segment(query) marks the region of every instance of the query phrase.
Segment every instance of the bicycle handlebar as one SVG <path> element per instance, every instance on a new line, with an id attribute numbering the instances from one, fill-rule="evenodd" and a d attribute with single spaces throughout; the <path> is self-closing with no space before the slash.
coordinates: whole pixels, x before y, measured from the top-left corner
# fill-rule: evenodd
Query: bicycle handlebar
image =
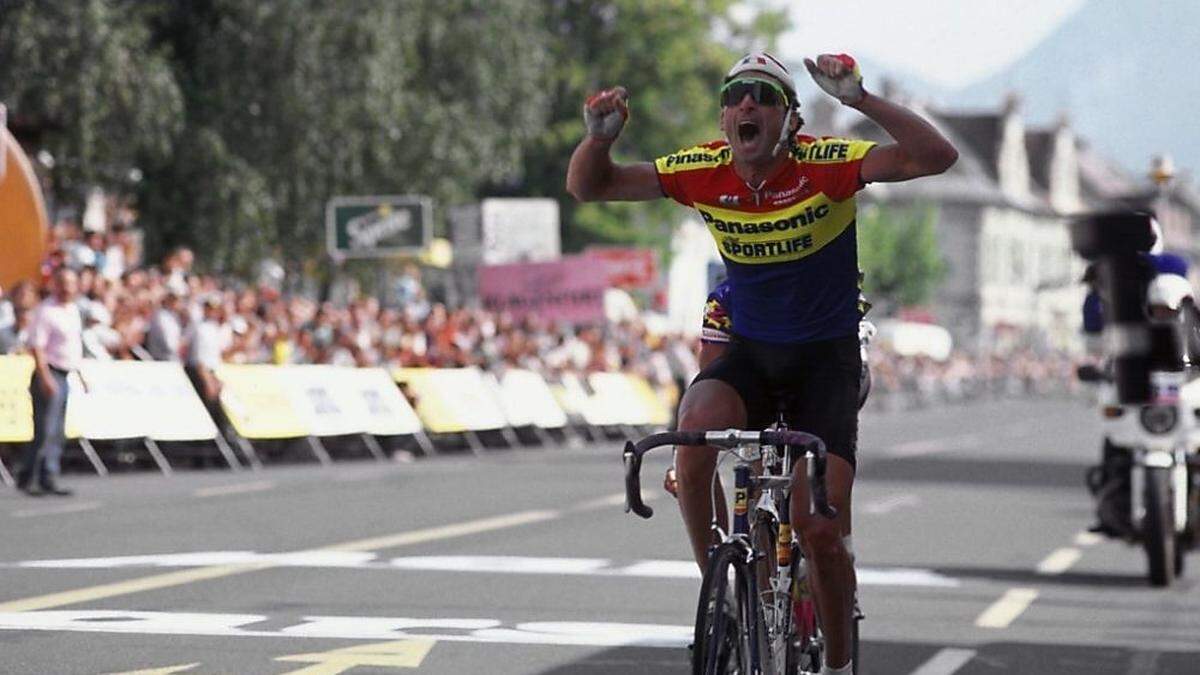
<path id="1" fill-rule="evenodd" d="M 653 509 L 642 502 L 640 483 L 640 473 L 643 455 L 654 448 L 672 445 L 683 445 L 687 446 L 710 445 L 731 448 L 748 443 L 779 446 L 796 446 L 814 457 L 813 473 L 810 480 L 814 506 L 819 515 L 832 519 L 838 511 L 828 503 L 825 480 L 826 468 L 826 448 L 824 442 L 817 436 L 803 432 L 790 430 L 774 431 L 743 431 L 734 429 L 719 431 L 677 431 L 652 434 L 635 443 L 627 440 L 623 454 L 625 470 L 626 504 L 625 510 L 647 519 L 653 515 Z"/>

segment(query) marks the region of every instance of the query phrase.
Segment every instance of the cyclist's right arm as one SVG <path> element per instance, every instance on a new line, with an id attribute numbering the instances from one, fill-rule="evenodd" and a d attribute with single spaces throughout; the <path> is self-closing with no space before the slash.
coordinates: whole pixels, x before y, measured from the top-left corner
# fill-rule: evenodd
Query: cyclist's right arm
<path id="1" fill-rule="evenodd" d="M 588 133 L 575 150 L 569 164 L 566 183 L 567 191 L 579 201 L 645 201 L 664 197 L 654 164 L 649 162 L 621 165 L 614 163 L 610 155 L 611 146 L 618 137 L 628 116 L 627 94 L 622 87 L 602 91 L 589 98 L 585 104 L 585 117 Z"/>

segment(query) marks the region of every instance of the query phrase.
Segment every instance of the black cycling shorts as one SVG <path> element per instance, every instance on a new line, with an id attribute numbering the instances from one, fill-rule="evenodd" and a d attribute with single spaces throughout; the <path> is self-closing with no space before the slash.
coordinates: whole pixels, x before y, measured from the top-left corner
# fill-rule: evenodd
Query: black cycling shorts
<path id="1" fill-rule="evenodd" d="M 824 440 L 829 453 L 843 458 L 855 468 L 858 427 L 858 415 L 862 362 L 858 336 L 853 336 L 793 345 L 760 342 L 734 335 L 724 354 L 702 371 L 694 381 L 713 379 L 727 383 L 739 393 L 748 413 L 747 428 L 763 430 L 775 421 L 778 410 L 778 397 L 784 397 L 786 408 L 785 418 L 789 428 L 814 434 Z"/>

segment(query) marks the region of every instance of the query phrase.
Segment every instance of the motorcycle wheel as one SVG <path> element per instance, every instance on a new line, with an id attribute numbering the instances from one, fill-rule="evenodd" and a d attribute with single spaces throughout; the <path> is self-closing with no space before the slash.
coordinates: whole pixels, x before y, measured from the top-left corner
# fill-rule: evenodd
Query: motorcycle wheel
<path id="1" fill-rule="evenodd" d="M 1185 561 L 1186 547 L 1181 539 L 1177 538 L 1174 544 L 1174 574 L 1176 578 L 1182 578 L 1185 570 Z"/>
<path id="2" fill-rule="evenodd" d="M 1154 586 L 1163 587 L 1171 585 L 1176 575 L 1177 551 L 1170 484 L 1170 469 L 1158 467 L 1147 467 L 1145 487 L 1145 515 L 1141 526 L 1143 543 L 1148 559 L 1150 584 Z"/>

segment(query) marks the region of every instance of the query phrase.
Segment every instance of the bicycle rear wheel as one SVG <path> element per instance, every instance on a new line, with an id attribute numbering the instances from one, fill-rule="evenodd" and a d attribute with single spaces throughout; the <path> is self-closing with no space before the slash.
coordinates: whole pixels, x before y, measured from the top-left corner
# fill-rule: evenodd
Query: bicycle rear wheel
<path id="1" fill-rule="evenodd" d="M 757 598 L 752 569 L 747 563 L 745 549 L 740 545 L 733 543 L 722 543 L 712 554 L 702 585 L 698 605 L 693 647 L 693 675 L 756 675 L 760 674 L 757 643 Z"/>

